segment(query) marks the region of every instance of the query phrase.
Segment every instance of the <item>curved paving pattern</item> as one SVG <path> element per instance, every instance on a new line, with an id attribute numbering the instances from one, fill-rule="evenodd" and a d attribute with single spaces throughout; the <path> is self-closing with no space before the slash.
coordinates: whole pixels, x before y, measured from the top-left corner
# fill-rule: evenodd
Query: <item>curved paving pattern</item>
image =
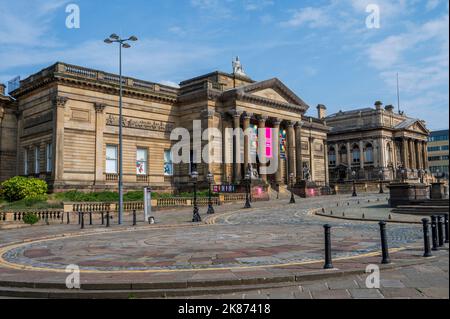
<path id="1" fill-rule="evenodd" d="M 327 220 L 308 214 L 308 210 L 318 205 L 335 204 L 335 200 L 311 199 L 295 205 L 279 205 L 269 204 L 264 208 L 225 214 L 215 218 L 215 225 L 166 229 L 162 228 L 139 228 L 133 231 L 91 234 L 83 236 L 67 237 L 21 244 L 5 252 L 2 256 L 3 260 L 12 265 L 41 269 L 61 271 L 68 265 L 75 264 L 85 271 L 98 271 L 102 272 L 119 271 L 129 272 L 150 271 L 187 271 L 191 270 L 236 269 L 246 267 L 279 266 L 321 260 L 323 256 L 323 225 Z M 343 222 L 330 220 L 329 224 L 333 225 L 333 250 L 335 258 L 356 256 L 380 250 L 379 229 L 376 223 Z M 389 225 L 389 240 L 392 248 L 407 246 L 421 239 L 421 228 L 415 225 Z"/>

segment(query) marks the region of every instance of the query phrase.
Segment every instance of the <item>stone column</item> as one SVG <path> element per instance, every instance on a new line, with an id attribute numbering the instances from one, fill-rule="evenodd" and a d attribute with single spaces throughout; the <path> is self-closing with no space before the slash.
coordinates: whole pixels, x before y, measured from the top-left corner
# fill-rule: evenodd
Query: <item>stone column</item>
<path id="1" fill-rule="evenodd" d="M 348 168 L 351 172 L 352 168 L 352 153 L 351 146 L 350 142 L 347 142 L 347 160 Z"/>
<path id="2" fill-rule="evenodd" d="M 334 148 L 335 146 L 336 160 L 336 167 L 340 165 L 341 164 L 340 159 L 340 151 L 339 144 L 335 144 Z"/>
<path id="3" fill-rule="evenodd" d="M 230 125 L 227 121 L 227 117 L 226 113 L 222 113 L 221 116 L 222 139 L 222 163 L 223 161 L 222 170 L 222 179 L 223 183 L 230 183 L 229 176 L 231 176 L 232 172 L 229 172 L 230 168 L 230 167 L 229 163 L 231 162 L 230 152 L 230 148 L 232 153 L 233 149 L 233 143 L 229 140 L 227 135 L 226 132 L 229 127 L 230 129 Z"/>
<path id="4" fill-rule="evenodd" d="M 288 138 L 288 176 L 287 181 L 288 179 L 288 185 L 290 181 L 290 175 L 294 173 L 294 178 L 296 175 L 295 166 L 295 132 L 294 127 L 295 123 L 293 122 L 288 122 L 288 134 L 287 132 Z"/>
<path id="5" fill-rule="evenodd" d="M 281 168 L 281 162 L 280 141 L 280 128 L 281 120 L 279 119 L 275 119 L 273 123 L 274 132 L 273 141 L 273 145 L 278 148 L 276 153 L 278 157 L 278 164 L 277 171 L 275 175 L 275 182 L 278 184 L 282 183 L 281 182 L 281 175 L 282 177 Z"/>
<path id="6" fill-rule="evenodd" d="M 247 134 L 245 134 L 248 128 L 249 130 L 250 126 L 250 120 L 253 114 L 245 113 L 243 117 L 243 121 L 244 139 L 244 175 L 247 174 L 247 171 L 249 163 L 251 162 L 250 157 L 250 136 Z"/>
<path id="7" fill-rule="evenodd" d="M 64 127 L 65 107 L 68 100 L 66 97 L 59 97 L 59 96 L 54 99 L 53 118 L 54 123 L 53 142 L 53 156 L 54 154 L 53 176 L 54 184 L 62 181 L 64 177 Z"/>
<path id="8" fill-rule="evenodd" d="M 309 140 L 310 158 L 310 168 L 311 172 L 310 173 L 311 177 L 311 181 L 315 181 L 315 168 L 314 151 L 315 153 L 314 147 L 314 143 L 315 139 L 312 137 L 310 137 Z"/>
<path id="9" fill-rule="evenodd" d="M 429 160 L 427 142 L 423 141 L 425 142 L 422 142 L 423 154 L 422 153 L 423 157 L 424 169 L 428 171 L 429 171 Z"/>
<path id="10" fill-rule="evenodd" d="M 410 165 L 409 164 L 408 147 L 408 143 L 406 139 L 403 139 L 402 142 L 402 153 L 401 151 L 402 158 L 402 162 L 403 166 L 405 169 L 409 169 Z"/>
<path id="11" fill-rule="evenodd" d="M 265 140 L 266 122 L 268 118 L 267 116 L 259 116 L 258 119 L 258 129 L 259 129 L 258 133 L 259 135 L 261 130 L 264 134 L 262 139 L 259 139 L 258 144 L 258 148 L 262 150 L 262 157 L 260 157 L 260 168 L 268 166 L 267 165 L 267 160 L 265 150 L 265 145 L 259 145 L 259 143 L 263 138 L 265 142 Z M 266 174 L 261 174 L 261 169 L 260 171 L 260 177 L 264 183 L 268 183 L 267 182 L 268 179 Z"/>
<path id="12" fill-rule="evenodd" d="M 420 142 L 417 140 L 415 140 L 414 143 L 416 159 L 416 167 L 418 170 L 422 169 L 422 162 L 420 148 Z"/>
<path id="13" fill-rule="evenodd" d="M 386 168 L 388 165 L 386 158 L 387 158 L 386 153 L 386 144 L 384 140 L 385 139 L 380 139 L 379 142 L 379 161 L 378 166 L 384 168 Z"/>
<path id="14" fill-rule="evenodd" d="M 416 167 L 416 159 L 414 147 L 414 143 L 413 139 L 409 139 L 409 143 L 410 161 L 411 170 L 414 170 Z"/>
<path id="15" fill-rule="evenodd" d="M 324 147 L 324 156 L 325 178 L 325 182 L 328 187 L 329 184 L 329 166 L 328 149 L 328 145 L 326 140 L 323 141 Z"/>
<path id="16" fill-rule="evenodd" d="M 302 122 L 297 122 L 295 126 L 295 130 L 296 150 L 296 165 L 297 179 L 297 183 L 300 183 L 304 178 L 303 173 L 302 152 Z"/>
<path id="17" fill-rule="evenodd" d="M 241 181 L 242 176 L 241 167 L 241 163 L 238 163 L 239 157 L 238 159 L 238 154 L 240 154 L 241 150 L 241 142 L 238 136 L 234 135 L 233 138 L 233 143 L 234 147 L 233 152 L 233 175 L 234 183 L 238 185 Z M 238 111 L 236 111 L 233 115 L 233 127 L 235 130 L 240 128 L 241 118 L 242 112 Z"/>
<path id="18" fill-rule="evenodd" d="M 362 141 L 359 142 L 360 154 L 360 167 L 363 173 L 365 173 L 364 171 L 365 167 L 365 163 L 364 148 L 364 142 Z"/>
<path id="19" fill-rule="evenodd" d="M 105 121 L 104 110 L 106 105 L 98 103 L 95 103 L 94 106 L 96 114 L 96 120 L 95 125 L 96 133 L 95 138 L 96 142 L 95 153 L 95 184 L 104 184 L 105 180 L 104 170 L 105 164 L 103 153 L 104 139 Z"/>

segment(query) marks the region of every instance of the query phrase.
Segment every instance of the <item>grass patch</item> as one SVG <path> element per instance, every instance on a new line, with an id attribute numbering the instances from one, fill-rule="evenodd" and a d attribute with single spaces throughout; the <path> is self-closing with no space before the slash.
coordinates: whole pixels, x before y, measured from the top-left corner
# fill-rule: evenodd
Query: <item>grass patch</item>
<path id="1" fill-rule="evenodd" d="M 0 210 L 29 210 L 34 209 L 38 210 L 51 209 L 56 209 L 63 208 L 62 202 L 57 202 L 49 200 L 31 199 L 24 199 L 19 201 L 8 203 L 10 202 L 4 202 L 0 203 Z"/>

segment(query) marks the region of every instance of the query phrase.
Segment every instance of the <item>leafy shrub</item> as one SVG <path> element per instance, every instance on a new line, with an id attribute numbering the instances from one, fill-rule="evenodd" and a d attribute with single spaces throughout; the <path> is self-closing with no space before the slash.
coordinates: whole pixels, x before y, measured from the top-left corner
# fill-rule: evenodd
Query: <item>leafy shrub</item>
<path id="1" fill-rule="evenodd" d="M 24 199 L 32 199 L 43 200 L 46 195 L 48 190 L 48 186 L 46 182 L 42 180 L 34 178 L 30 178 L 22 177 L 17 176 L 5 181 L 1 185 L 1 193 L 2 197 L 10 202 L 17 201 Z"/>
<path id="2" fill-rule="evenodd" d="M 39 219 L 35 214 L 29 213 L 24 216 L 23 220 L 25 224 L 32 225 L 36 224 L 39 220 Z"/>

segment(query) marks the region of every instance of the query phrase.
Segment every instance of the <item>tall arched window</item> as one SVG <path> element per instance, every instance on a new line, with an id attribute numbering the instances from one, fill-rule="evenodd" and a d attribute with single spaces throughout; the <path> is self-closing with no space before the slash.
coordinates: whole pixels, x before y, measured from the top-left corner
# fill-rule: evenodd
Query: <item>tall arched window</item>
<path id="1" fill-rule="evenodd" d="M 340 149 L 339 153 L 340 161 L 342 164 L 346 164 L 348 163 L 347 156 L 347 148 L 344 146 L 343 145 Z"/>
<path id="2" fill-rule="evenodd" d="M 369 143 L 366 145 L 365 152 L 365 162 L 369 164 L 373 164 L 374 162 L 373 147 L 371 143 Z"/>
<path id="3" fill-rule="evenodd" d="M 392 166 L 393 164 L 393 149 L 391 143 L 389 143 L 388 146 L 388 166 Z"/>
<path id="4" fill-rule="evenodd" d="M 352 155 L 353 159 L 352 163 L 355 164 L 359 164 L 361 161 L 361 154 L 359 146 L 355 145 L 354 144 L 352 151 Z"/>
<path id="5" fill-rule="evenodd" d="M 334 148 L 335 147 L 331 147 L 329 150 L 328 155 L 329 161 L 329 165 L 332 166 L 336 166 L 336 152 Z"/>

